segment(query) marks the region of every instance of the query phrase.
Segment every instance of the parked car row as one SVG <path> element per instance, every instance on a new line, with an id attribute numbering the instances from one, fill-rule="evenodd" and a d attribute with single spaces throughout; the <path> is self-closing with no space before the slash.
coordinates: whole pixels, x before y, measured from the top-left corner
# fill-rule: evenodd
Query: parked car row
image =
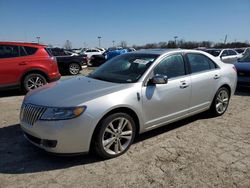
<path id="1" fill-rule="evenodd" d="M 219 59 L 225 63 L 235 63 L 237 60 L 238 59 L 242 57 L 244 55 L 240 53 L 239 53 L 233 49 L 201 49 L 204 51 L 210 54 Z"/>

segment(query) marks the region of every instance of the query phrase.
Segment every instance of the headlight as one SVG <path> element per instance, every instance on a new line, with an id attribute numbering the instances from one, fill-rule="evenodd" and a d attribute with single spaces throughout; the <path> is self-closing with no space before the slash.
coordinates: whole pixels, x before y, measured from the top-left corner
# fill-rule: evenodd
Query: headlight
<path id="1" fill-rule="evenodd" d="M 47 108 L 45 112 L 43 114 L 40 119 L 43 120 L 63 120 L 75 118 L 79 116 L 86 110 L 86 106 L 81 106 L 83 107 L 79 107 L 61 108 Z"/>

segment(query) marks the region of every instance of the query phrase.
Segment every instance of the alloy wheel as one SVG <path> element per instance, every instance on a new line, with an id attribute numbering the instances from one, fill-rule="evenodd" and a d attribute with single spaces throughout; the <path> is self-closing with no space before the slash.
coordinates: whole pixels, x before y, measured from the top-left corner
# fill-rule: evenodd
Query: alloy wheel
<path id="1" fill-rule="evenodd" d="M 130 121 L 126 118 L 124 117 L 120 117 L 111 121 L 105 129 L 102 138 L 102 144 L 104 149 L 108 154 L 112 155 L 116 155 L 122 152 L 127 149 L 130 145 L 131 141 L 133 137 L 133 128 Z"/>
<path id="2" fill-rule="evenodd" d="M 39 76 L 34 76 L 30 77 L 27 81 L 27 86 L 29 90 L 31 90 L 39 87 L 44 85 L 45 83 L 45 81 Z"/>
<path id="3" fill-rule="evenodd" d="M 216 104 L 216 110 L 218 114 L 223 114 L 226 110 L 228 106 L 229 100 L 229 95 L 227 91 L 225 90 L 221 90 L 218 94 L 217 96 L 215 106 Z"/>
<path id="4" fill-rule="evenodd" d="M 78 64 L 74 63 L 73 63 L 69 65 L 69 70 L 70 74 L 75 75 L 79 73 L 80 71 L 80 66 Z"/>

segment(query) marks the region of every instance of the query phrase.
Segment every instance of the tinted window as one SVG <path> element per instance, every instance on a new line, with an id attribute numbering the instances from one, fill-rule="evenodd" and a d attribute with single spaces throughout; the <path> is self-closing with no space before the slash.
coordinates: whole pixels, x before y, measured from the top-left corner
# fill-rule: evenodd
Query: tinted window
<path id="1" fill-rule="evenodd" d="M 92 50 L 92 52 L 98 52 L 98 50 Z"/>
<path id="2" fill-rule="evenodd" d="M 7 58 L 18 57 L 19 55 L 19 53 L 18 46 L 4 45 L 0 45 L 0 58 Z"/>
<path id="3" fill-rule="evenodd" d="M 228 50 L 229 55 L 237 55 L 237 53 L 236 52 L 232 50 Z"/>
<path id="4" fill-rule="evenodd" d="M 216 57 L 219 56 L 219 55 L 221 51 L 222 50 L 206 50 L 206 52 Z"/>
<path id="5" fill-rule="evenodd" d="M 187 57 L 190 64 L 192 74 L 193 73 L 194 73 L 208 70 L 217 68 L 216 64 L 211 60 L 207 57 L 201 54 L 187 54 Z"/>
<path id="6" fill-rule="evenodd" d="M 27 55 L 26 52 L 22 46 L 20 46 L 19 49 L 20 56 L 26 56 Z"/>
<path id="7" fill-rule="evenodd" d="M 154 75 L 159 74 L 168 76 L 168 78 L 171 78 L 185 75 L 185 65 L 182 56 L 178 54 L 179 55 L 172 55 L 166 58 L 159 63 L 154 70 Z"/>
<path id="8" fill-rule="evenodd" d="M 86 52 L 91 52 L 91 50 L 87 50 Z"/>
<path id="9" fill-rule="evenodd" d="M 222 57 L 227 56 L 229 55 L 227 50 L 224 50 L 221 55 Z"/>
<path id="10" fill-rule="evenodd" d="M 37 49 L 38 48 L 30 47 L 25 46 L 24 48 L 28 55 L 32 55 L 36 53 Z"/>

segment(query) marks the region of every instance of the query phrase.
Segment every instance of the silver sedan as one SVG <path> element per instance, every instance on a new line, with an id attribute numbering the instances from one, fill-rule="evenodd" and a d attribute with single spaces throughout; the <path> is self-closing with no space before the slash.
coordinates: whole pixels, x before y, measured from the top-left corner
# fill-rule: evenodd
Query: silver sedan
<path id="1" fill-rule="evenodd" d="M 216 116 L 222 115 L 227 109 L 231 95 L 235 92 L 236 84 L 236 73 L 234 65 L 224 63 L 205 52 L 190 50 L 177 50 L 148 50 L 129 53 L 118 56 L 110 60 L 87 76 L 80 76 L 68 80 L 51 83 L 28 93 L 24 99 L 20 114 L 20 124 L 26 138 L 33 144 L 49 152 L 70 154 L 75 153 L 87 153 L 92 149 L 103 158 L 110 158 L 119 156 L 128 150 L 136 135 L 204 111 L 208 111 Z"/>

